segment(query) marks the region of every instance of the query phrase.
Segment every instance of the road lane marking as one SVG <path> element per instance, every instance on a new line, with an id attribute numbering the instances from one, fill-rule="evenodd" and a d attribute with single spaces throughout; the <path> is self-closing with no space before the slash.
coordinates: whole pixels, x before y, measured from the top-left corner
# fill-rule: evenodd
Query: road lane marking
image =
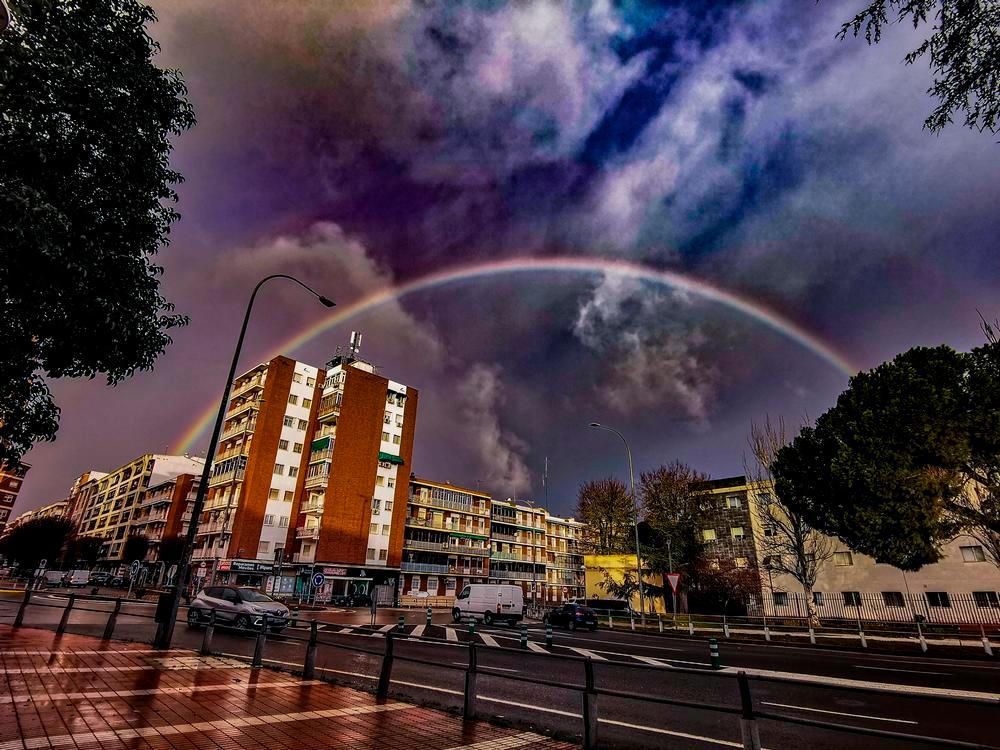
<path id="1" fill-rule="evenodd" d="M 519 669 L 511 668 L 506 668 L 486 665 L 486 666 L 481 665 L 481 669 L 494 670 L 498 671 L 519 672 Z M 453 664 L 465 667 L 467 666 L 467 662 L 454 661 Z"/>
<path id="2" fill-rule="evenodd" d="M 872 720 L 914 725 L 918 723 L 917 721 L 850 713 L 828 710 L 778 703 L 762 701 L 762 705 L 766 705 L 803 711 L 812 712 Z"/>
<path id="3" fill-rule="evenodd" d="M 529 732 L 519 734 L 500 738 L 491 739 L 477 743 L 455 746 L 446 750 L 512 750 L 526 745 L 544 741 L 548 739 L 544 736 Z"/>
<path id="4" fill-rule="evenodd" d="M 550 653 L 546 649 L 535 642 L 531 641 L 527 641 L 527 645 L 529 649 L 535 652 L 544 653 Z"/>
<path id="5" fill-rule="evenodd" d="M 387 624 L 378 629 L 380 633 L 381 632 L 388 632 L 397 626 L 395 625 L 397 624 Z"/>
<path id="6" fill-rule="evenodd" d="M 668 663 L 665 663 L 652 657 L 648 657 L 639 655 L 633 655 L 632 659 L 633 658 L 644 663 L 649 664 L 654 666 L 670 668 L 672 666 Z"/>
<path id="7" fill-rule="evenodd" d="M 389 680 L 393 684 L 402 685 L 422 689 L 454 695 L 464 696 L 464 692 L 449 689 L 431 686 L 429 685 L 398 680 L 393 680 Z M 4 750 L 1 747 L 0 750 Z"/>
<path id="8" fill-rule="evenodd" d="M 596 660 L 607 661 L 606 657 L 600 655 L 596 652 L 580 648 L 572 647 L 567 646 L 566 648 L 582 656 L 590 658 Z"/>
<path id="9" fill-rule="evenodd" d="M 734 742 L 687 733 L 652 727 L 625 722 L 607 719 L 598 719 L 599 723 L 628 728 L 643 731 L 650 732 L 717 745 L 742 749 L 745 746 L 740 742 Z"/>
<path id="10" fill-rule="evenodd" d="M 477 694 L 477 699 L 484 701 L 522 708 L 574 718 L 582 718 L 580 714 L 544 707 L 512 701 L 506 699 L 494 698 L 487 696 Z"/>
<path id="11" fill-rule="evenodd" d="M 354 629 L 349 627 L 345 627 L 338 630 L 338 633 L 345 634 L 352 634 L 354 633 Z"/>
<path id="12" fill-rule="evenodd" d="M 276 724 L 391 711 L 414 709 L 413 705 L 399 702 L 333 709 L 269 715 L 238 717 L 206 722 L 126 728 L 96 732 L 83 732 L 42 737 L 21 738 L 0 743 L 0 750 L 21 750 L 25 747 L 40 748 L 98 742 L 102 745 L 118 740 L 123 742 L 140 738 L 221 731 L 230 736 L 243 733 L 242 728 L 250 726 L 270 726 Z"/>
<path id="13" fill-rule="evenodd" d="M 966 669 L 989 670 L 996 671 L 1000 670 L 1000 666 L 994 666 L 976 663 L 970 660 L 960 662 L 937 659 L 923 659 L 919 660 L 915 659 L 910 660 L 906 659 L 867 657 L 859 657 L 860 660 L 884 663 L 891 663 L 914 664 L 925 666 L 946 667 L 954 667 L 962 669 Z"/>
<path id="14" fill-rule="evenodd" d="M 491 636 L 485 633 L 480 632 L 478 634 L 485 644 L 489 646 L 495 647 L 499 647 L 499 645 L 495 639 Z"/>
<path id="15" fill-rule="evenodd" d="M 897 668 L 857 665 L 852 665 L 854 668 L 861 669 L 896 672 L 915 674 L 935 675 L 946 676 L 953 676 L 952 673 L 947 673 L 928 671 L 913 670 Z"/>
<path id="16" fill-rule="evenodd" d="M 446 640 L 456 642 L 458 641 L 457 633 L 455 629 L 450 627 L 445 627 L 446 635 Z"/>

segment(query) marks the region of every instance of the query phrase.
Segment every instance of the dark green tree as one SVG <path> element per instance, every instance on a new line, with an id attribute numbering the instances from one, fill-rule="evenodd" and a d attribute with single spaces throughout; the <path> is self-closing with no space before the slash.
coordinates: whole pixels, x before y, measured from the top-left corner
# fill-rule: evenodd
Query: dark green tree
<path id="1" fill-rule="evenodd" d="M 18 525 L 0 541 L 0 553 L 9 560 L 15 562 L 23 569 L 34 570 L 42 559 L 46 560 L 50 568 L 57 567 L 67 543 L 72 539 L 75 532 L 75 526 L 70 520 L 60 517 L 47 517 L 30 520 Z"/>
<path id="2" fill-rule="evenodd" d="M 932 23 L 931 34 L 903 59 L 910 65 L 926 55 L 934 75 L 933 83 L 927 93 L 937 98 L 939 104 L 924 122 L 924 127 L 933 132 L 938 132 L 951 121 L 955 113 L 964 113 L 964 124 L 970 128 L 997 133 L 1000 125 L 1000 47 L 1000 4 L 994 0 L 872 0 L 867 7 L 843 25 L 839 35 L 842 40 L 851 32 L 855 37 L 863 33 L 869 44 L 879 43 L 884 25 L 908 20 L 916 28 Z"/>
<path id="3" fill-rule="evenodd" d="M 907 571 L 941 559 L 940 547 L 962 532 L 979 538 L 995 563 L 1000 561 L 1000 344 L 993 342 L 966 354 L 946 347 L 912 349 L 871 371 L 855 375 L 835 405 L 778 452 L 772 468 L 780 502 L 802 516 L 811 527 L 842 539 L 849 547 Z"/>
<path id="4" fill-rule="evenodd" d="M 126 538 L 122 550 L 122 560 L 126 563 L 144 560 L 148 552 L 150 545 L 149 539 L 142 535 L 132 534 Z"/>
<path id="5" fill-rule="evenodd" d="M 635 551 L 633 532 L 635 517 L 634 505 L 627 489 L 624 484 L 612 477 L 588 482 L 581 486 L 579 493 L 576 517 L 585 524 L 584 545 L 588 552 L 599 554 L 615 554 Z"/>
<path id="6" fill-rule="evenodd" d="M 89 569 L 95 565 L 103 545 L 103 538 L 92 536 L 83 536 L 77 535 L 68 541 L 64 560 L 67 566 L 71 567 L 81 565 Z"/>
<path id="7" fill-rule="evenodd" d="M 157 559 L 163 562 L 168 566 L 179 561 L 185 545 L 185 540 L 179 535 L 175 534 L 162 539 L 157 549 Z"/>
<path id="8" fill-rule="evenodd" d="M 640 528 L 640 539 L 644 563 L 655 573 L 684 571 L 701 556 L 702 545 L 698 538 L 702 508 L 707 496 L 704 486 L 708 476 L 679 461 L 640 474 L 639 489 L 644 518 Z"/>
<path id="9" fill-rule="evenodd" d="M 112 385 L 140 370 L 149 369 L 171 341 L 167 331 L 186 322 L 159 293 L 161 268 L 152 261 L 176 218 L 174 185 L 182 178 L 168 166 L 172 137 L 193 125 L 194 118 L 180 74 L 153 65 L 158 46 L 146 32 L 154 11 L 137 0 L 12 0 L 15 23 L 0 36 L 0 248 L 0 461 L 15 462 L 35 441 L 55 439 L 59 415 L 44 378 L 105 376 Z"/>

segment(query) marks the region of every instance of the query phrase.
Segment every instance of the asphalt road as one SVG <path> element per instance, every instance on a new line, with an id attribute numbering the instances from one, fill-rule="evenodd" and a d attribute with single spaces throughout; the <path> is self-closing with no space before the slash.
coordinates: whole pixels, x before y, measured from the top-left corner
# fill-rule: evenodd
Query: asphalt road
<path id="1" fill-rule="evenodd" d="M 704 748 L 741 746 L 737 715 L 709 710 L 710 705 L 738 709 L 739 695 L 734 675 L 739 668 L 763 677 L 750 682 L 755 708 L 772 713 L 917 735 L 944 737 L 996 747 L 995 728 L 1000 705 L 982 706 L 942 701 L 942 693 L 993 695 L 1000 682 L 1000 662 L 872 653 L 770 644 L 721 643 L 723 671 L 712 671 L 705 640 L 601 630 L 592 633 L 555 630 L 552 647 L 546 644 L 543 626 L 529 625 L 529 649 L 519 649 L 519 628 L 478 626 L 474 636 L 440 612 L 428 628 L 423 611 L 409 611 L 401 636 L 436 640 L 396 640 L 392 688 L 399 697 L 451 708 L 461 708 L 469 641 L 477 642 L 479 667 L 494 670 L 494 675 L 480 675 L 477 690 L 480 714 L 573 735 L 580 734 L 584 669 L 582 657 L 591 656 L 598 688 L 689 702 L 692 707 L 672 707 L 643 700 L 601 696 L 598 703 L 602 744 L 632 747 Z M 316 663 L 320 673 L 370 690 L 378 676 L 386 630 L 395 624 L 399 611 L 380 611 L 376 626 L 351 629 L 371 622 L 367 609 L 320 612 L 320 647 Z M 785 723 L 759 721 L 765 748 L 920 748 L 930 744 L 877 738 Z M 292 628 L 280 636 L 268 636 L 264 660 L 284 669 L 301 669 L 307 631 Z M 115 631 L 115 637 L 147 641 L 153 634 L 152 606 L 144 603 L 125 603 Z M 70 617 L 69 631 L 100 636 L 110 609 L 109 602 L 87 602 Z M 65 593 L 40 593 L 24 624 L 54 628 L 65 604 Z M 217 628 L 214 652 L 249 657 L 254 650 L 253 636 Z M 873 683 L 912 690 L 906 697 L 849 690 L 847 684 Z M 199 648 L 204 633 L 180 625 L 175 632 L 174 646 Z M 0 622 L 11 622 L 20 595 L 0 595 Z M 773 673 L 799 676 L 811 682 L 793 685 L 766 680 Z M 526 683 L 517 677 L 541 678 L 556 683 L 558 687 Z M 433 665 L 407 661 L 406 657 L 431 661 Z"/>

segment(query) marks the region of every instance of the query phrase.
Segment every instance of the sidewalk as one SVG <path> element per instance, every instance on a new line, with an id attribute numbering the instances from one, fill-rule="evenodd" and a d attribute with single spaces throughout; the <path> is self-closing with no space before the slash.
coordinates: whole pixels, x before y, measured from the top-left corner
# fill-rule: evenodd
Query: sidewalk
<path id="1" fill-rule="evenodd" d="M 378 701 L 372 695 L 318 681 L 306 681 L 281 673 L 248 668 L 245 662 L 215 657 L 203 657 L 186 650 L 158 652 L 144 646 L 73 635 L 58 636 L 46 631 L 0 625 L 0 750 L 57 749 L 70 750 L 278 750 L 282 748 L 426 748 L 430 750 L 569 750 L 573 745 L 528 732 L 494 726 L 482 721 L 468 722 L 451 715 L 397 701 Z"/>

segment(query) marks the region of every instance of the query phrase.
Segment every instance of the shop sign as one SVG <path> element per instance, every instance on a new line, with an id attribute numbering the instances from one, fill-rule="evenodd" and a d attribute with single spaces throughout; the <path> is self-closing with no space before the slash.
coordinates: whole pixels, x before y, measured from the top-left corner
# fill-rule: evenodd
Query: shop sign
<path id="1" fill-rule="evenodd" d="M 345 567 L 322 567 L 322 573 L 329 576 L 348 576 L 348 569 Z"/>

